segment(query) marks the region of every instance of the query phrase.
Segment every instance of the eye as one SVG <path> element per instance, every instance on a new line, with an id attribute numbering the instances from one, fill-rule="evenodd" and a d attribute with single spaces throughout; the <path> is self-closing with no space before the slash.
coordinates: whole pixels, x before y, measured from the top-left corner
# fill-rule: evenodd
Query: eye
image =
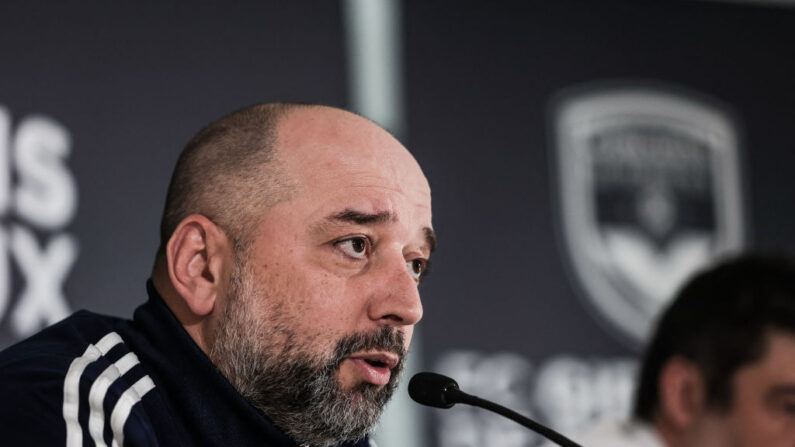
<path id="1" fill-rule="evenodd" d="M 411 275 L 415 280 L 420 281 L 421 277 L 425 276 L 427 273 L 429 265 L 429 261 L 425 259 L 419 258 L 415 258 L 417 259 L 410 260 L 406 262 L 408 270 Z"/>
<path id="2" fill-rule="evenodd" d="M 366 237 L 358 236 L 336 242 L 335 246 L 342 250 L 345 255 L 357 259 L 364 259 L 367 255 L 369 245 L 369 241 Z"/>
<path id="3" fill-rule="evenodd" d="M 784 413 L 789 417 L 795 417 L 795 401 L 794 401 L 790 399 L 789 401 L 782 403 L 781 407 L 781 411 Z"/>

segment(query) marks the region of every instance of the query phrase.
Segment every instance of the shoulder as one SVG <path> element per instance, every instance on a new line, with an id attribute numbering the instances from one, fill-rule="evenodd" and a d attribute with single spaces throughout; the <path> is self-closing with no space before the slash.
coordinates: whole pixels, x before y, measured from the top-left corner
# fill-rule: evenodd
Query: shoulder
<path id="1" fill-rule="evenodd" d="M 30 383 L 46 383 L 46 379 L 51 379 L 63 376 L 73 360 L 93 350 L 106 334 L 117 332 L 125 320 L 99 315 L 84 311 L 80 311 L 56 324 L 0 352 L 0 387 L 18 386 Z M 110 337 L 100 345 L 103 349 L 112 341 Z"/>
<path id="2" fill-rule="evenodd" d="M 115 439 L 117 430 L 123 437 L 123 428 L 133 406 L 155 385 L 139 364 L 136 354 L 125 345 L 123 335 L 130 333 L 129 321 L 81 311 L 63 321 L 0 353 L 0 425 L 10 428 L 4 432 L 4 439 L 14 445 L 36 445 L 63 444 L 66 439 L 77 443 L 68 445 L 82 445 L 83 437 L 106 438 L 106 430 Z M 136 412 L 135 419 L 143 417 Z"/>

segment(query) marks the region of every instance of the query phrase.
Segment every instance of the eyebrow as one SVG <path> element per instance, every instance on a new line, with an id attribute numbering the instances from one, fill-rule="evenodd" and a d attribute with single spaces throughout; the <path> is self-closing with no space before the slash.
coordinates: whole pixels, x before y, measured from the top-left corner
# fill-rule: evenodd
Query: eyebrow
<path id="1" fill-rule="evenodd" d="M 396 217 L 391 211 L 384 211 L 376 213 L 368 213 L 348 208 L 329 216 L 326 220 L 333 222 L 353 223 L 359 225 L 375 225 L 395 221 Z M 431 253 L 435 251 L 437 246 L 437 239 L 434 230 L 429 227 L 424 227 L 423 230 L 426 245 Z"/>
<path id="2" fill-rule="evenodd" d="M 780 396 L 791 395 L 795 395 L 795 384 L 791 384 L 787 383 L 788 384 L 783 384 L 775 385 L 768 390 L 767 394 L 768 398 L 771 398 Z"/>
<path id="3" fill-rule="evenodd" d="M 437 239 L 434 230 L 429 227 L 425 227 L 423 230 L 425 237 L 426 243 L 428 246 L 431 253 L 435 251 L 437 247 Z"/>
<path id="4" fill-rule="evenodd" d="M 384 223 L 396 220 L 396 218 L 393 213 L 386 211 L 375 213 L 367 213 L 351 209 L 346 209 L 328 217 L 328 220 L 339 222 L 355 223 L 359 225 L 376 224 Z"/>

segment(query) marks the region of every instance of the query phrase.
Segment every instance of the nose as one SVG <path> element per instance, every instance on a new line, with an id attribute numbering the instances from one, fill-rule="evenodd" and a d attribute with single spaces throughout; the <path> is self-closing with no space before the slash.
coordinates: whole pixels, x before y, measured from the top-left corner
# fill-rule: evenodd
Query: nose
<path id="1" fill-rule="evenodd" d="M 423 311 L 419 291 L 415 280 L 409 272 L 406 263 L 401 254 L 386 262 L 380 267 L 380 273 L 373 278 L 372 294 L 369 301 L 368 312 L 370 319 L 377 322 L 381 325 L 400 326 L 410 326 L 416 324 L 422 317 Z"/>

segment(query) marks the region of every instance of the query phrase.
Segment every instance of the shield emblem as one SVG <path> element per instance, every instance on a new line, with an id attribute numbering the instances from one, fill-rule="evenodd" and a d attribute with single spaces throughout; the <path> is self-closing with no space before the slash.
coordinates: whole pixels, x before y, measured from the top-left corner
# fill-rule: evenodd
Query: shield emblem
<path id="1" fill-rule="evenodd" d="M 591 306 L 602 320 L 634 343 L 644 342 L 654 319 L 685 279 L 696 270 L 717 258 L 742 249 L 744 232 L 741 183 L 738 162 L 738 140 L 736 127 L 727 112 L 692 96 L 656 88 L 627 86 L 588 90 L 566 96 L 556 103 L 554 118 L 561 225 L 565 249 L 575 276 Z"/>

